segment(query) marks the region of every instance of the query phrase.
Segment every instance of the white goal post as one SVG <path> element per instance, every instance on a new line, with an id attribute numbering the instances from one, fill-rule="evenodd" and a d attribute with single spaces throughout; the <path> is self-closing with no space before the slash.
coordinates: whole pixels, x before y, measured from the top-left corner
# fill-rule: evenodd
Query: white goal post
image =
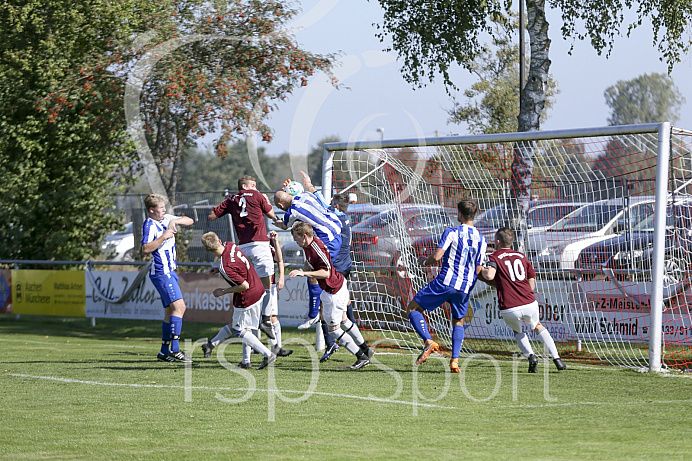
<path id="1" fill-rule="evenodd" d="M 659 371 L 663 367 L 692 368 L 692 296 L 689 292 L 692 248 L 687 242 L 692 224 L 692 132 L 670 127 L 669 123 L 650 124 L 520 133 L 333 143 L 324 144 L 322 185 L 327 201 L 333 193 L 344 192 L 358 198 L 349 210 L 352 217 L 352 255 L 355 265 L 349 282 L 357 318 L 370 338 L 381 346 L 417 351 L 421 345 L 404 312 L 409 301 L 436 273 L 436 268 L 418 268 L 416 260 L 434 250 L 443 229 L 455 223 L 456 203 L 465 196 L 476 199 L 482 212 L 475 221 L 490 243 L 497 227 L 508 226 L 516 229 L 520 247 L 534 263 L 542 323 L 549 329 L 563 358 Z M 507 358 L 518 352 L 511 330 L 501 321 L 494 289 L 479 281 L 473 291 L 462 354 L 484 353 Z M 443 346 L 451 346 L 451 331 L 447 306 L 426 314 L 430 329 Z M 518 179 L 512 170 L 519 159 L 527 174 Z M 530 196 L 515 193 L 520 181 L 529 186 Z M 533 350 L 544 351 L 537 341 Z"/>

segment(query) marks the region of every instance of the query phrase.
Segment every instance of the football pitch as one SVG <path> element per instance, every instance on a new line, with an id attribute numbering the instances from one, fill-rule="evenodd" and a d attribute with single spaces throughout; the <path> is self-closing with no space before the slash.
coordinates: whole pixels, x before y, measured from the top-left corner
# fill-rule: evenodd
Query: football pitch
<path id="1" fill-rule="evenodd" d="M 527 361 L 497 361 L 480 357 L 460 360 L 462 374 L 449 374 L 447 357 L 433 357 L 420 368 L 413 365 L 416 357 L 379 349 L 370 367 L 355 372 L 347 369 L 356 359 L 343 349 L 321 365 L 313 346 L 314 333 L 284 328 L 284 346 L 296 351 L 263 371 L 235 369 L 242 353 L 239 343 L 217 348 L 211 359 L 203 359 L 199 345 L 194 349 L 192 366 L 159 362 L 154 358 L 160 346 L 160 322 L 99 320 L 94 328 L 87 319 L 1 316 L 0 320 L 2 433 L 0 455 L 4 459 L 141 459 L 145 460 L 258 459 L 689 459 L 692 434 L 692 380 L 689 373 L 643 374 L 632 370 L 581 365 L 567 360 L 568 370 L 559 373 L 551 362 L 540 362 L 538 374 L 527 374 Z M 183 325 L 183 337 L 195 340 L 214 336 L 221 326 L 188 322 Z M 253 365 L 258 366 L 262 358 L 253 354 Z"/>

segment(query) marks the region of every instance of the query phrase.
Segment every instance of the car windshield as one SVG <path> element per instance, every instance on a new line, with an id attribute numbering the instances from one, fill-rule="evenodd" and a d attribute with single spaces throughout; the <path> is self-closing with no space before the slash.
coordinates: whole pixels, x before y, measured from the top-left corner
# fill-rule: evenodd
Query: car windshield
<path id="1" fill-rule="evenodd" d="M 558 220 L 582 206 L 583 205 L 554 205 L 556 206 L 543 207 L 537 208 L 529 211 L 527 218 L 529 224 L 533 227 L 547 227 L 553 225 Z"/>
<path id="2" fill-rule="evenodd" d="M 679 205 L 675 207 L 676 211 L 675 215 L 670 214 L 670 208 L 668 208 L 666 222 L 666 228 L 671 229 L 675 227 L 679 229 L 692 229 L 692 207 L 684 205 Z M 654 215 L 651 214 L 634 226 L 632 230 L 636 232 L 654 232 Z"/>
<path id="3" fill-rule="evenodd" d="M 379 212 L 375 211 L 347 211 L 348 216 L 352 226 L 353 226 L 362 222 L 375 215 Z"/>
<path id="4" fill-rule="evenodd" d="M 547 230 L 551 231 L 594 232 L 603 228 L 621 211 L 622 207 L 616 204 L 596 203 L 591 205 L 585 206 L 571 213 L 555 223 L 552 227 Z"/>
<path id="5" fill-rule="evenodd" d="M 499 228 L 504 226 L 506 221 L 506 207 L 503 205 L 488 210 L 478 216 L 475 221 L 475 225 L 479 227 Z"/>

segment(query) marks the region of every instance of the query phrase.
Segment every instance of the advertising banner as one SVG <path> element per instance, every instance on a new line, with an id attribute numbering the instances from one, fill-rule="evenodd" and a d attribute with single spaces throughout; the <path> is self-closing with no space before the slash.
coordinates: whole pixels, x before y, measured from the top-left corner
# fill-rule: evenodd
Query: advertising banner
<path id="1" fill-rule="evenodd" d="M 18 314 L 68 316 L 85 316 L 85 275 L 83 271 L 22 270 L 12 270 L 11 274 L 12 292 L 12 312 Z"/>
<path id="2" fill-rule="evenodd" d="M 551 335 L 556 342 L 564 342 L 575 339 L 569 325 L 569 297 L 568 293 L 571 282 L 557 280 L 553 281 L 537 281 L 536 296 L 539 306 L 539 321 L 550 331 Z M 495 339 L 514 340 L 514 332 L 506 324 L 501 316 L 497 298 L 496 290 L 482 282 L 478 281 L 473 291 L 469 305 L 473 310 L 474 316 L 470 326 L 466 332 L 466 337 L 481 339 Z M 533 340 L 533 332 L 527 331 Z"/>
<path id="3" fill-rule="evenodd" d="M 148 276 L 143 277 L 138 286 L 132 287 L 138 272 L 92 271 L 91 276 L 87 277 L 86 317 L 155 320 L 163 320 L 164 311 L 160 297 Z M 232 295 L 226 295 L 220 298 L 215 298 L 212 293 L 216 288 L 229 286 L 220 276 L 200 273 L 179 273 L 179 283 L 186 306 L 185 321 L 204 322 L 224 324 L 231 322 L 233 313 L 232 302 Z M 283 290 L 279 291 L 279 318 L 283 326 L 296 326 L 304 321 L 303 317 L 307 312 L 307 291 L 306 278 L 286 279 L 286 284 Z M 129 291 L 129 296 L 121 299 Z"/>
<path id="4" fill-rule="evenodd" d="M 86 278 L 86 317 L 127 319 L 162 320 L 164 313 L 159 294 L 150 281 L 148 276 L 141 278 L 142 282 L 135 287 L 131 288 L 137 277 L 138 272 L 102 271 L 92 271 Z M 130 290 L 129 296 L 122 298 Z"/>

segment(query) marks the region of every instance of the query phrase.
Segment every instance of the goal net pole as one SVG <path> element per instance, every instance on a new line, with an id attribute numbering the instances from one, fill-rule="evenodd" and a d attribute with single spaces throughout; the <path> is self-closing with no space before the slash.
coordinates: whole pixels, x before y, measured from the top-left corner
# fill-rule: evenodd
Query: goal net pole
<path id="1" fill-rule="evenodd" d="M 649 371 L 656 372 L 661 371 L 662 342 L 663 283 L 664 273 L 665 243 L 666 221 L 667 215 L 666 211 L 667 205 L 669 167 L 671 136 L 671 128 L 669 122 L 665 122 L 660 125 L 658 132 L 658 161 L 656 171 L 654 215 L 654 245 L 652 267 L 652 280 L 651 303 L 649 358 Z"/>

